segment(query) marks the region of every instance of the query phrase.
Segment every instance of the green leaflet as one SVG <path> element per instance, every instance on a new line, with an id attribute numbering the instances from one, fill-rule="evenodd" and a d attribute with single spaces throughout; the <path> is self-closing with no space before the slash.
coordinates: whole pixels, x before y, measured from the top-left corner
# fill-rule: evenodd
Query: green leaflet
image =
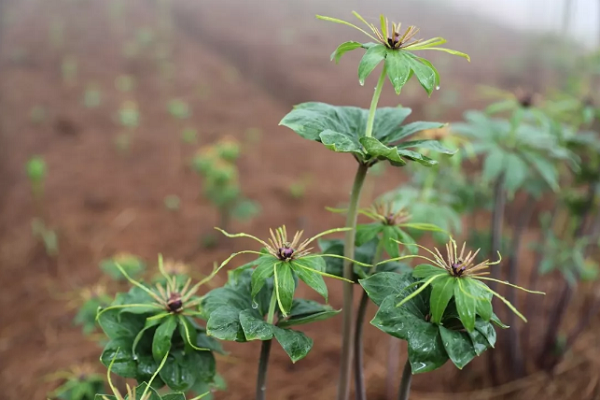
<path id="1" fill-rule="evenodd" d="M 466 365 L 477 355 L 470 337 L 468 333 L 450 330 L 440 325 L 439 330 L 444 347 L 451 361 L 455 364 L 457 368 L 461 369 Z"/>
<path id="2" fill-rule="evenodd" d="M 282 262 L 275 265 L 274 276 L 274 281 L 278 305 L 283 314 L 287 315 L 291 309 L 296 285 L 292 272 L 292 269 L 289 262 Z"/>
<path id="3" fill-rule="evenodd" d="M 360 279 L 359 282 L 369 297 L 376 305 L 380 306 L 384 299 L 390 296 L 395 296 L 400 294 L 403 290 L 415 281 L 407 274 L 400 274 L 389 272 L 381 272 L 372 275 L 366 279 Z"/>
<path id="4" fill-rule="evenodd" d="M 152 345 L 152 353 L 154 358 L 157 362 L 163 359 L 164 357 L 169 351 L 171 347 L 171 339 L 175 330 L 177 327 L 177 319 L 174 315 L 170 315 L 166 317 L 158 327 L 155 332 Z"/>
<path id="5" fill-rule="evenodd" d="M 276 339 L 293 362 L 294 363 L 305 357 L 312 348 L 313 344 L 313 340 L 308 337 L 301 332 L 287 329 L 283 329 L 275 327 L 274 331 L 274 335 Z"/>
<path id="6" fill-rule="evenodd" d="M 320 321 L 331 318 L 338 314 L 341 310 L 333 310 L 330 306 L 321 304 L 314 301 L 301 299 L 295 299 L 290 314 L 288 318 L 279 322 L 278 326 L 282 328 L 299 325 Z"/>
<path id="7" fill-rule="evenodd" d="M 251 295 L 253 299 L 261 290 L 266 282 L 267 279 L 273 276 L 275 267 L 280 261 L 276 258 L 270 255 L 260 256 L 256 262 L 257 266 L 252 273 L 252 288 Z"/>
<path id="8" fill-rule="evenodd" d="M 385 64 L 387 76 L 394 88 L 397 95 L 401 94 L 401 90 L 409 80 L 413 74 L 410 67 L 406 61 L 405 52 L 399 51 L 389 51 L 385 60 Z"/>
<path id="9" fill-rule="evenodd" d="M 385 59 L 388 53 L 387 49 L 384 45 L 380 44 L 371 47 L 366 51 L 359 64 L 358 70 L 359 84 L 364 85 L 365 80 L 377 66 L 380 63 Z"/>
<path id="10" fill-rule="evenodd" d="M 311 259 L 302 259 L 291 261 L 290 263 L 291 267 L 298 277 L 302 281 L 322 296 L 323 296 L 326 302 L 328 301 L 328 289 L 322 276 L 316 272 L 311 272 L 310 269 L 315 269 L 320 271 L 320 266 L 318 261 L 313 262 L 313 260 L 317 260 L 317 258 Z"/>
<path id="11" fill-rule="evenodd" d="M 437 280 L 432 283 L 432 290 L 430 298 L 431 316 L 431 320 L 433 323 L 440 324 L 445 310 L 450 300 L 454 294 L 455 287 L 457 284 L 457 279 L 448 274 L 447 276 Z"/>
<path id="12" fill-rule="evenodd" d="M 332 53 L 331 58 L 332 62 L 334 59 L 337 64 L 341 58 L 344 54 L 348 52 L 362 47 L 363 45 L 361 43 L 352 41 L 348 41 L 348 42 L 343 43 L 337 47 L 335 51 Z"/>
<path id="13" fill-rule="evenodd" d="M 469 291 L 470 287 L 469 281 L 468 281 L 458 277 L 457 283 L 454 287 L 454 297 L 456 304 L 456 306 L 460 319 L 467 331 L 471 331 L 475 329 L 475 324 L 477 300 L 475 296 Z"/>

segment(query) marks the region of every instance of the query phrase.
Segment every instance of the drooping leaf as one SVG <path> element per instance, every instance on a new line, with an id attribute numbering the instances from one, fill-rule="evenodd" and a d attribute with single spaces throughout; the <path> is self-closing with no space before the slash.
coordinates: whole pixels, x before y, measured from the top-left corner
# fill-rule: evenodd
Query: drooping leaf
<path id="1" fill-rule="evenodd" d="M 273 332 L 274 326 L 263 320 L 255 310 L 245 310 L 239 313 L 240 322 L 246 338 L 248 340 L 270 340 L 273 336 Z"/>
<path id="2" fill-rule="evenodd" d="M 296 285 L 294 279 L 290 263 L 286 262 L 282 262 L 275 265 L 274 278 L 275 288 L 277 296 L 277 300 L 280 308 L 284 315 L 288 314 L 291 308 L 293 300 Z"/>
<path id="3" fill-rule="evenodd" d="M 468 281 L 459 278 L 454 288 L 454 297 L 456 304 L 456 306 L 460 319 L 467 331 L 471 331 L 475 329 L 476 307 L 477 300 L 473 294 L 469 290 L 468 285 Z"/>
<path id="4" fill-rule="evenodd" d="M 137 378 L 137 365 L 133 357 L 132 349 L 133 343 L 133 339 L 127 338 L 117 338 L 109 341 L 104 348 L 100 360 L 102 364 L 108 367 L 112 363 L 112 372 L 122 377 L 129 378 Z"/>
<path id="5" fill-rule="evenodd" d="M 359 84 L 364 85 L 365 80 L 377 66 L 380 63 L 385 59 L 387 54 L 388 54 L 386 46 L 380 44 L 371 47 L 365 52 L 359 64 L 358 70 Z"/>
<path id="6" fill-rule="evenodd" d="M 351 41 L 347 41 L 349 42 L 345 42 L 338 46 L 336 50 L 332 53 L 331 58 L 332 62 L 334 59 L 336 63 L 338 63 L 342 56 L 346 53 L 362 47 L 362 44 L 357 42 Z"/>
<path id="7" fill-rule="evenodd" d="M 457 368 L 461 369 L 471 361 L 476 355 L 469 333 L 450 330 L 440 325 L 439 329 L 444 347 L 450 359 L 455 364 Z"/>
<path id="8" fill-rule="evenodd" d="M 455 286 L 457 283 L 456 279 L 447 273 L 447 276 L 437 280 L 432 283 L 432 290 L 430 300 L 431 316 L 431 320 L 433 323 L 440 324 L 442 320 L 442 317 L 450 300 L 454 294 Z"/>
<path id="9" fill-rule="evenodd" d="M 260 256 L 256 262 L 257 266 L 252 273 L 252 290 L 251 294 L 253 299 L 261 290 L 266 282 L 267 279 L 273 276 L 274 272 L 275 266 L 279 261 L 274 257 L 270 255 Z"/>
<path id="10" fill-rule="evenodd" d="M 174 332 L 177 327 L 177 319 L 175 315 L 170 315 L 163 320 L 156 330 L 154 335 L 152 347 L 152 353 L 155 361 L 161 361 L 164 357 L 169 351 L 171 347 L 171 340 Z"/>
<path id="11" fill-rule="evenodd" d="M 283 329 L 275 327 L 274 332 L 275 337 L 292 361 L 294 363 L 305 357 L 312 348 L 313 344 L 313 340 L 300 332 L 288 329 Z"/>
<path id="12" fill-rule="evenodd" d="M 407 286 L 411 285 L 414 281 L 410 276 L 410 274 L 400 274 L 389 272 L 382 272 L 371 275 L 369 278 L 359 280 L 360 284 L 367 293 L 368 297 L 379 307 L 386 297 L 395 296 L 401 293 Z"/>
<path id="13" fill-rule="evenodd" d="M 246 341 L 245 337 L 239 318 L 240 309 L 224 306 L 215 310 L 211 313 L 207 323 L 207 333 L 212 336 L 221 340 L 225 340 L 242 342 Z"/>
<path id="14" fill-rule="evenodd" d="M 300 299 L 294 299 L 292 309 L 288 318 L 278 323 L 278 326 L 282 328 L 299 325 L 320 321 L 331 318 L 338 314 L 341 310 L 333 310 L 330 306 L 321 304 L 315 301 Z"/>
<path id="15" fill-rule="evenodd" d="M 322 296 L 324 297 L 325 301 L 328 301 L 328 290 L 326 285 L 322 276 L 316 272 L 313 272 L 309 269 L 314 269 L 312 260 L 316 260 L 316 258 L 310 259 L 304 259 L 300 258 L 302 259 L 295 260 L 290 263 L 292 270 L 297 274 L 298 278 Z"/>
<path id="16" fill-rule="evenodd" d="M 385 66 L 388 78 L 392 84 L 398 96 L 403 88 L 413 74 L 409 65 L 406 60 L 405 52 L 397 51 L 389 51 L 385 60 Z"/>

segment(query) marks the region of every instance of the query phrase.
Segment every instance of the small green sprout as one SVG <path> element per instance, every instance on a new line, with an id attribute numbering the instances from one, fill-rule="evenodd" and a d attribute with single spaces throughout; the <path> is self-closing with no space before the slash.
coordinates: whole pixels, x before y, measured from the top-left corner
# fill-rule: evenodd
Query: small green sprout
<path id="1" fill-rule="evenodd" d="M 52 381 L 59 380 L 63 382 L 60 386 L 47 395 L 52 399 L 67 400 L 94 400 L 96 394 L 104 390 L 104 377 L 96 372 L 94 367 L 90 364 L 84 363 L 73 367 L 68 370 L 56 372 L 45 378 Z"/>
<path id="2" fill-rule="evenodd" d="M 121 125 L 126 128 L 130 129 L 134 129 L 138 127 L 140 122 L 140 115 L 136 101 L 125 101 L 119 110 L 118 115 L 118 120 Z"/>
<path id="3" fill-rule="evenodd" d="M 83 99 L 83 103 L 86 108 L 95 108 L 101 105 L 102 100 L 102 96 L 101 92 L 96 84 L 89 84 L 85 92 Z"/>
<path id="4" fill-rule="evenodd" d="M 47 118 L 47 112 L 46 108 L 40 105 L 35 105 L 37 106 L 32 107 L 30 111 L 29 116 L 31 122 L 36 125 L 39 125 L 44 122 Z"/>
<path id="5" fill-rule="evenodd" d="M 30 158 L 26 166 L 26 170 L 32 189 L 33 194 L 36 201 L 41 201 L 43 194 L 43 187 L 44 183 L 47 173 L 47 168 L 46 164 L 44 160 L 41 156 L 35 156 Z"/>
<path id="6" fill-rule="evenodd" d="M 61 66 L 62 77 L 64 82 L 68 84 L 72 84 L 76 81 L 77 77 L 78 69 L 78 61 L 76 57 L 72 55 L 68 55 L 63 58 Z"/>
<path id="7" fill-rule="evenodd" d="M 184 128 L 181 134 L 181 139 L 184 143 L 188 144 L 192 144 L 197 143 L 198 133 L 196 129 L 191 127 L 187 127 L 185 128 Z"/>
<path id="8" fill-rule="evenodd" d="M 119 75 L 115 80 L 115 88 L 121 92 L 125 93 L 127 92 L 131 92 L 135 87 L 135 78 L 129 75 Z"/>
<path id="9" fill-rule="evenodd" d="M 167 106 L 168 112 L 174 117 L 178 119 L 185 119 L 189 118 L 192 114 L 189 104 L 184 101 L 180 99 L 174 99 L 170 100 Z"/>
<path id="10" fill-rule="evenodd" d="M 176 195 L 169 195 L 165 197 L 164 202 L 166 209 L 170 211 L 175 211 L 179 210 L 181 203 L 181 202 L 180 198 Z"/>

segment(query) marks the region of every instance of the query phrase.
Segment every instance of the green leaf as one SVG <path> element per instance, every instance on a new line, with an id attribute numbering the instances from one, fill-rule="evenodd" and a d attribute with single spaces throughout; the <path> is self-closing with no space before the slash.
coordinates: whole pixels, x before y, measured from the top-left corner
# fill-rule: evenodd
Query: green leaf
<path id="1" fill-rule="evenodd" d="M 255 310 L 245 310 L 240 313 L 239 317 L 245 336 L 248 341 L 255 340 L 268 340 L 272 339 L 273 335 L 274 326 L 263 320 Z"/>
<path id="2" fill-rule="evenodd" d="M 359 64 L 358 70 L 359 84 L 364 85 L 365 80 L 377 66 L 381 62 L 386 58 L 387 53 L 387 47 L 382 44 L 378 44 L 378 45 L 370 47 L 365 53 L 361 60 Z"/>
<path id="3" fill-rule="evenodd" d="M 328 319 L 338 314 L 341 310 L 335 310 L 330 307 L 311 300 L 299 299 L 295 299 L 288 319 L 279 322 L 278 325 L 281 328 L 311 323 Z"/>
<path id="4" fill-rule="evenodd" d="M 431 320 L 433 323 L 440 324 L 445 310 L 450 300 L 453 296 L 457 279 L 448 274 L 448 275 L 440 279 L 436 280 L 432 283 L 432 290 L 430 298 Z"/>
<path id="5" fill-rule="evenodd" d="M 384 225 L 378 222 L 370 224 L 360 224 L 357 226 L 356 233 L 355 246 L 359 247 L 372 240 L 377 237 L 380 232 L 384 229 Z"/>
<path id="6" fill-rule="evenodd" d="M 283 329 L 275 327 L 274 332 L 275 337 L 292 361 L 294 363 L 305 357 L 311 349 L 313 345 L 313 340 L 309 338 L 301 332 L 287 329 Z"/>
<path id="7" fill-rule="evenodd" d="M 415 161 L 425 166 L 432 166 L 437 164 L 437 161 L 433 160 L 428 157 L 421 154 L 417 152 L 409 150 L 396 148 L 396 150 L 399 155 L 412 161 Z"/>
<path id="8" fill-rule="evenodd" d="M 351 153 L 363 158 L 362 148 L 359 142 L 353 137 L 347 134 L 342 133 L 327 129 L 323 131 L 319 136 L 323 144 L 329 149 L 335 152 L 346 153 Z"/>
<path id="9" fill-rule="evenodd" d="M 450 150 L 443 146 L 439 141 L 435 140 L 416 140 L 412 141 L 403 142 L 397 145 L 397 148 L 403 149 L 408 148 L 421 148 L 426 149 L 445 154 L 454 155 L 458 150 Z"/>
<path id="10" fill-rule="evenodd" d="M 129 315 L 122 317 L 119 309 L 110 309 L 112 310 L 107 310 L 98 315 L 98 323 L 106 335 L 111 339 L 116 339 L 124 337 L 133 339 L 137 334 L 144 327 L 146 318 L 143 316 L 133 315 Z"/>
<path id="11" fill-rule="evenodd" d="M 290 263 L 286 262 L 282 262 L 275 265 L 274 280 L 277 299 L 280 309 L 284 315 L 288 314 L 291 308 L 295 290 L 295 283 Z"/>
<path id="12" fill-rule="evenodd" d="M 398 243 L 395 241 L 399 239 L 400 233 L 400 228 L 393 226 L 384 226 L 383 232 L 383 236 L 381 240 L 383 240 L 383 246 L 385 250 L 388 254 L 390 258 L 396 258 L 400 257 L 400 253 Z"/>
<path id="13" fill-rule="evenodd" d="M 415 57 L 405 56 L 406 62 L 414 73 L 421 85 L 430 96 L 433 91 L 437 85 L 439 80 L 437 72 L 428 65 L 423 63 Z"/>
<path id="14" fill-rule="evenodd" d="M 332 53 L 331 58 L 332 62 L 334 59 L 336 63 L 338 63 L 342 56 L 346 53 L 362 47 L 362 44 L 357 42 L 351 41 L 347 41 L 349 42 L 345 42 L 338 46 L 336 50 Z"/>
<path id="15" fill-rule="evenodd" d="M 393 165 L 398 166 L 402 166 L 406 165 L 406 161 L 401 157 L 396 148 L 387 146 L 382 143 L 377 139 L 373 137 L 360 137 L 360 142 L 364 147 L 367 153 L 372 156 L 380 160 L 388 160 Z"/>
<path id="16" fill-rule="evenodd" d="M 459 278 L 456 285 L 454 287 L 454 295 L 456 306 L 460 319 L 467 331 L 471 331 L 475 329 L 476 307 L 477 300 L 473 294 L 469 293 L 469 288 L 468 281 Z"/>
<path id="17" fill-rule="evenodd" d="M 414 268 L 413 277 L 417 278 L 426 279 L 432 276 L 436 275 L 449 274 L 446 270 L 432 265 L 426 264 L 420 264 Z"/>
<path id="18" fill-rule="evenodd" d="M 496 343 L 496 338 L 497 338 L 495 329 L 491 323 L 482 321 L 478 319 L 475 326 L 475 331 L 479 332 L 485 338 L 488 343 L 490 347 L 494 347 Z"/>
<path id="19" fill-rule="evenodd" d="M 401 140 L 407 138 L 415 133 L 427 130 L 443 128 L 445 124 L 437 122 L 427 122 L 419 121 L 411 123 L 407 124 L 394 130 L 384 137 L 380 138 L 382 142 L 390 144 Z"/>
<path id="20" fill-rule="evenodd" d="M 252 277 L 251 284 L 252 288 L 251 295 L 253 300 L 261 290 L 266 282 L 274 273 L 275 265 L 280 261 L 274 257 L 269 255 L 259 257 L 256 261 L 257 265 L 256 269 L 252 273 Z"/>
<path id="21" fill-rule="evenodd" d="M 196 356 L 207 352 L 192 352 L 185 355 L 179 352 L 175 354 L 169 354 L 166 362 L 161 370 L 160 369 L 159 375 L 168 387 L 177 391 L 186 391 L 192 388 L 197 378 L 197 370 L 201 365 L 201 357 Z"/>
<path id="22" fill-rule="evenodd" d="M 309 259 L 303 259 L 301 258 L 290 262 L 291 267 L 298 277 L 302 281 L 322 296 L 324 297 L 325 301 L 328 301 L 328 290 L 326 285 L 322 276 L 316 272 L 312 272 L 304 268 L 316 269 L 321 271 L 319 264 L 315 264 L 313 260 L 317 260 L 317 258 Z M 305 268 L 300 267 L 300 265 L 304 266 Z"/>
<path id="23" fill-rule="evenodd" d="M 470 336 L 466 333 L 447 329 L 440 325 L 439 329 L 444 347 L 451 361 L 455 364 L 457 368 L 461 369 L 471 361 L 476 355 Z"/>
<path id="24" fill-rule="evenodd" d="M 177 319 L 174 315 L 170 315 L 164 319 L 155 332 L 153 341 L 152 346 L 152 353 L 154 358 L 157 362 L 163 359 L 169 351 L 171 347 L 171 340 L 174 332 L 177 327 Z"/>
<path id="25" fill-rule="evenodd" d="M 211 313 L 207 323 L 207 334 L 221 340 L 225 340 L 242 342 L 246 341 L 242 327 L 239 320 L 239 316 L 240 310 L 234 308 L 232 307 L 224 306 Z"/>
<path id="26" fill-rule="evenodd" d="M 542 156 L 538 154 L 531 152 L 523 152 L 521 153 L 526 160 L 537 172 L 553 191 L 558 191 L 559 187 L 558 178 L 558 172 L 556 166 Z"/>
<path id="27" fill-rule="evenodd" d="M 371 324 L 389 335 L 405 340 L 409 340 L 410 336 L 416 331 L 417 327 L 424 329 L 422 324 L 436 326 L 429 323 L 425 320 L 425 315 L 422 315 L 420 308 L 417 304 L 419 300 L 418 297 L 411 300 L 400 307 L 395 307 L 398 299 L 393 296 L 388 296 L 381 303 L 380 308 L 371 322 Z"/>
<path id="28" fill-rule="evenodd" d="M 483 334 L 480 333 L 477 328 L 471 332 L 467 332 L 471 339 L 473 347 L 473 349 L 478 356 L 482 354 L 486 350 L 490 347 L 490 344 Z"/>
<path id="29" fill-rule="evenodd" d="M 385 60 L 385 66 L 387 75 L 394 88 L 397 95 L 401 94 L 401 91 L 412 75 L 411 69 L 407 61 L 407 58 L 404 52 L 400 51 L 389 51 Z"/>
<path id="30" fill-rule="evenodd" d="M 411 285 L 414 281 L 410 276 L 410 274 L 400 274 L 389 272 L 378 272 L 365 279 L 360 279 L 359 282 L 369 297 L 376 305 L 381 306 L 384 299 L 390 296 L 398 296 L 407 286 Z"/>
<path id="31" fill-rule="evenodd" d="M 169 393 L 162 396 L 162 400 L 186 400 L 185 395 L 186 394 L 180 393 Z"/>
<path id="32" fill-rule="evenodd" d="M 482 176 L 485 181 L 490 182 L 496 179 L 503 171 L 505 167 L 505 161 L 506 153 L 498 149 L 498 150 L 488 153 L 488 154 L 484 161 Z"/>
<path id="33" fill-rule="evenodd" d="M 133 339 L 127 338 L 117 338 L 109 341 L 104 348 L 100 360 L 104 366 L 108 367 L 113 362 L 111 371 L 120 376 L 126 378 L 136 378 L 137 374 L 137 365 L 134 359 L 132 352 Z"/>
<path id="34" fill-rule="evenodd" d="M 503 162 L 504 162 L 506 166 L 505 181 L 506 189 L 511 193 L 516 192 L 522 185 L 525 181 L 529 173 L 528 166 L 518 155 L 511 153 L 505 155 L 506 156 Z"/>
<path id="35" fill-rule="evenodd" d="M 437 326 L 424 321 L 420 321 L 411 328 L 412 332 L 408 339 L 408 356 L 412 368 L 413 374 L 428 372 L 436 369 L 442 366 L 448 359 L 448 355 L 445 349 Z"/>

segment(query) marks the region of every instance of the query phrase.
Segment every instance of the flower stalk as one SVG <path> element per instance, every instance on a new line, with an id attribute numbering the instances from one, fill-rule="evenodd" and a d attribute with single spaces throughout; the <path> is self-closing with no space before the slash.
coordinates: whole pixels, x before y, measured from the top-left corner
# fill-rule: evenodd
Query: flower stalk
<path id="1" fill-rule="evenodd" d="M 375 116 L 379 99 L 380 99 L 381 94 L 384 84 L 386 76 L 386 69 L 385 64 L 380 76 L 371 102 L 365 135 L 367 137 L 372 137 L 373 133 L 373 129 Z"/>
<path id="2" fill-rule="evenodd" d="M 407 359 L 403 372 L 399 391 L 398 400 L 409 400 L 410 389 L 412 378 L 412 370 L 409 359 Z"/>
<path id="3" fill-rule="evenodd" d="M 344 282 L 343 295 L 343 332 L 341 356 L 339 381 L 338 382 L 338 400 L 347 400 L 349 396 L 353 353 L 352 345 L 354 337 L 353 324 L 353 283 Z M 348 260 L 354 258 L 354 249 L 358 209 L 361 191 L 365 180 L 368 169 L 366 164 L 360 163 L 357 170 L 355 177 L 350 199 L 346 223 L 346 227 L 351 229 L 345 232 L 344 253 L 344 278 L 348 280 L 352 281 L 354 277 L 353 268 L 353 263 Z"/>
<path id="4" fill-rule="evenodd" d="M 258 371 L 256 389 L 256 400 L 266 400 L 266 377 L 272 341 L 272 339 L 262 341 L 261 348 Z M 267 316 L 267 323 L 273 324 L 277 299 L 275 290 L 273 290 Z"/>

